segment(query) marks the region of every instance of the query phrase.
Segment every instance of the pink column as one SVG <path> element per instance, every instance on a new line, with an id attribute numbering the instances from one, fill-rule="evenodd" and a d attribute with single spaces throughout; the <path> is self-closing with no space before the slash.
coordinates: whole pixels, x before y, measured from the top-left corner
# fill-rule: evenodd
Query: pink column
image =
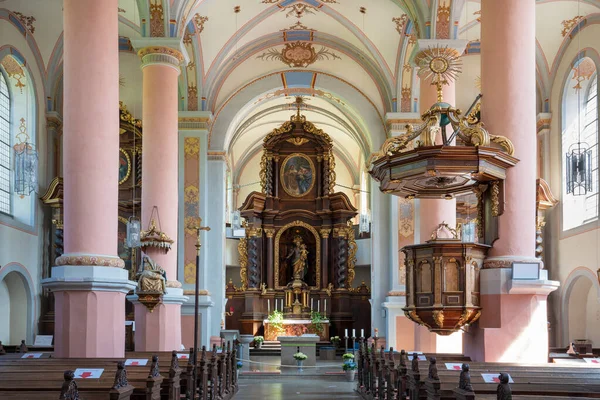
<path id="1" fill-rule="evenodd" d="M 549 281 L 543 274 L 539 281 L 514 281 L 511 276 L 511 268 L 516 261 L 542 263 L 535 259 L 536 142 L 535 73 L 535 0 L 482 0 L 482 7 L 482 106 L 484 122 L 489 133 L 508 137 L 515 146 L 515 155 L 520 161 L 516 166 L 508 170 L 504 193 L 504 212 L 499 219 L 499 239 L 494 244 L 485 262 L 480 277 L 482 315 L 478 323 L 469 329 L 463 352 L 478 361 L 490 361 L 546 363 L 548 353 L 547 306 L 547 295 L 558 287 L 559 282 Z"/>
<path id="2" fill-rule="evenodd" d="M 143 140 L 142 203 L 142 219 L 143 229 L 147 228 L 154 206 L 158 207 L 160 219 L 160 229 L 175 241 L 170 251 L 166 253 L 162 250 L 149 248 L 144 251 L 165 270 L 167 275 L 167 293 L 160 304 L 151 313 L 133 297 L 136 324 L 135 345 L 137 351 L 168 351 L 180 349 L 181 342 L 181 304 L 186 300 L 177 277 L 178 206 L 179 202 L 178 179 L 178 77 L 183 56 L 178 50 L 162 46 L 143 47 L 138 53 L 142 59 L 143 81 L 143 122 L 144 136 Z M 157 226 L 159 221 L 155 213 Z"/>
<path id="3" fill-rule="evenodd" d="M 482 72 L 481 76 L 483 97 L 482 104 L 484 123 L 490 133 L 508 137 L 515 145 L 515 155 L 520 161 L 516 166 L 508 170 L 505 185 L 505 198 L 504 213 L 499 221 L 499 240 L 495 242 L 490 255 L 499 256 L 520 256 L 530 258 L 535 257 L 536 175 L 536 144 L 535 39 L 535 0 L 508 0 L 500 2 L 492 0 L 484 1 L 482 3 L 482 52 L 481 56 Z"/>
<path id="4" fill-rule="evenodd" d="M 64 0 L 64 135 L 63 140 L 64 214 L 65 254 L 57 259 L 51 278 L 43 280 L 43 284 L 55 293 L 55 354 L 59 357 L 124 357 L 125 294 L 135 286 L 128 280 L 123 261 L 117 256 L 117 226 L 119 127 L 118 104 L 118 27 L 117 0 Z"/>

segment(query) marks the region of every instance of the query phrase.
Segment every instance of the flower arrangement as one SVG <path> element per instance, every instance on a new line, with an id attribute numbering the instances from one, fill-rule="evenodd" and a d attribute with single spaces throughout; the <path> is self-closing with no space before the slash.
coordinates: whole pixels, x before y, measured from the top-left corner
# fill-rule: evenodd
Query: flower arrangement
<path id="1" fill-rule="evenodd" d="M 343 353 L 342 359 L 345 361 L 349 361 L 354 360 L 355 357 L 354 354 L 350 353 L 345 353 L 344 355 Z"/>
<path id="2" fill-rule="evenodd" d="M 264 341 L 264 337 L 262 336 L 255 336 L 253 340 L 256 343 L 263 343 Z"/>
<path id="3" fill-rule="evenodd" d="M 351 362 L 345 362 L 342 366 L 343 370 L 346 371 L 353 371 L 357 369 L 357 364 L 353 361 L 349 361 Z"/>
<path id="4" fill-rule="evenodd" d="M 236 367 L 238 368 L 236 369 L 241 369 L 243 366 L 243 362 L 241 361 L 237 361 Z"/>
<path id="5" fill-rule="evenodd" d="M 307 355 L 301 352 L 298 352 L 293 355 L 293 356 L 295 360 L 299 361 L 303 361 L 307 359 L 308 358 Z"/>
<path id="6" fill-rule="evenodd" d="M 340 345 L 341 340 L 339 336 L 332 336 L 334 337 L 330 337 L 330 340 L 334 346 L 335 347 L 339 347 Z"/>

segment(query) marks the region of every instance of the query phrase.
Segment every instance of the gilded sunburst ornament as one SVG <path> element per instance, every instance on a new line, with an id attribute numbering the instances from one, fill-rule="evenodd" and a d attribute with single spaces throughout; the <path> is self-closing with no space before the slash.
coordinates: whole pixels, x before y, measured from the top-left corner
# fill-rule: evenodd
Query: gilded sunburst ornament
<path id="1" fill-rule="evenodd" d="M 446 47 L 437 47 L 431 47 L 420 52 L 415 59 L 415 63 L 419 68 L 418 74 L 421 79 L 431 80 L 431 84 L 436 86 L 438 91 L 438 102 L 442 102 L 441 94 L 443 85 L 446 85 L 455 80 L 458 75 L 462 70 L 462 61 L 459 52 L 454 49 Z"/>
<path id="2" fill-rule="evenodd" d="M 285 47 L 280 52 L 274 49 L 270 49 L 266 52 L 258 56 L 256 58 L 267 61 L 274 60 L 278 60 L 292 68 L 299 67 L 307 67 L 319 60 L 330 60 L 341 59 L 338 55 L 323 46 L 319 51 L 315 50 L 311 43 L 298 41 L 293 43 L 286 43 Z"/>

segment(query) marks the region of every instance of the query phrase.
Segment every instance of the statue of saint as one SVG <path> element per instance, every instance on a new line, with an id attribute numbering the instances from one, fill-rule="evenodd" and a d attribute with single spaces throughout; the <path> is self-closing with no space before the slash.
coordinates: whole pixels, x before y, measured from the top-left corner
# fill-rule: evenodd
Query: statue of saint
<path id="1" fill-rule="evenodd" d="M 301 236 L 295 236 L 294 241 L 295 246 L 289 253 L 285 260 L 291 260 L 291 263 L 293 271 L 293 278 L 303 280 L 308 268 L 308 253 L 307 246 L 303 242 Z"/>
<path id="2" fill-rule="evenodd" d="M 142 260 L 143 270 L 142 272 L 138 274 L 138 285 L 136 291 L 139 292 L 143 292 L 166 293 L 166 272 L 148 256 L 144 255 Z"/>

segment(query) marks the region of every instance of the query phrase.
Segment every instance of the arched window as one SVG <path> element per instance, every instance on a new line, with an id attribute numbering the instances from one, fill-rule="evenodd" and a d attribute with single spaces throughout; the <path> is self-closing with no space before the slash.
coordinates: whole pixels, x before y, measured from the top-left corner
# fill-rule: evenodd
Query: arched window
<path id="1" fill-rule="evenodd" d="M 598 220 L 599 211 L 599 183 L 598 168 L 599 164 L 598 155 L 598 101 L 597 72 L 595 64 L 592 59 L 586 57 L 578 61 L 572 69 L 565 87 L 565 93 L 563 98 L 562 117 L 563 124 L 562 143 L 563 155 L 568 152 L 580 143 L 591 152 L 590 163 L 592 172 L 586 178 L 592 185 L 585 190 L 578 188 L 568 187 L 568 171 L 566 163 L 566 157 L 563 156 L 563 230 L 568 230 Z"/>
<path id="2" fill-rule="evenodd" d="M 10 136 L 10 95 L 7 83 L 1 70 L 0 73 L 0 213 L 11 214 L 10 177 L 10 148 L 11 143 Z"/>

